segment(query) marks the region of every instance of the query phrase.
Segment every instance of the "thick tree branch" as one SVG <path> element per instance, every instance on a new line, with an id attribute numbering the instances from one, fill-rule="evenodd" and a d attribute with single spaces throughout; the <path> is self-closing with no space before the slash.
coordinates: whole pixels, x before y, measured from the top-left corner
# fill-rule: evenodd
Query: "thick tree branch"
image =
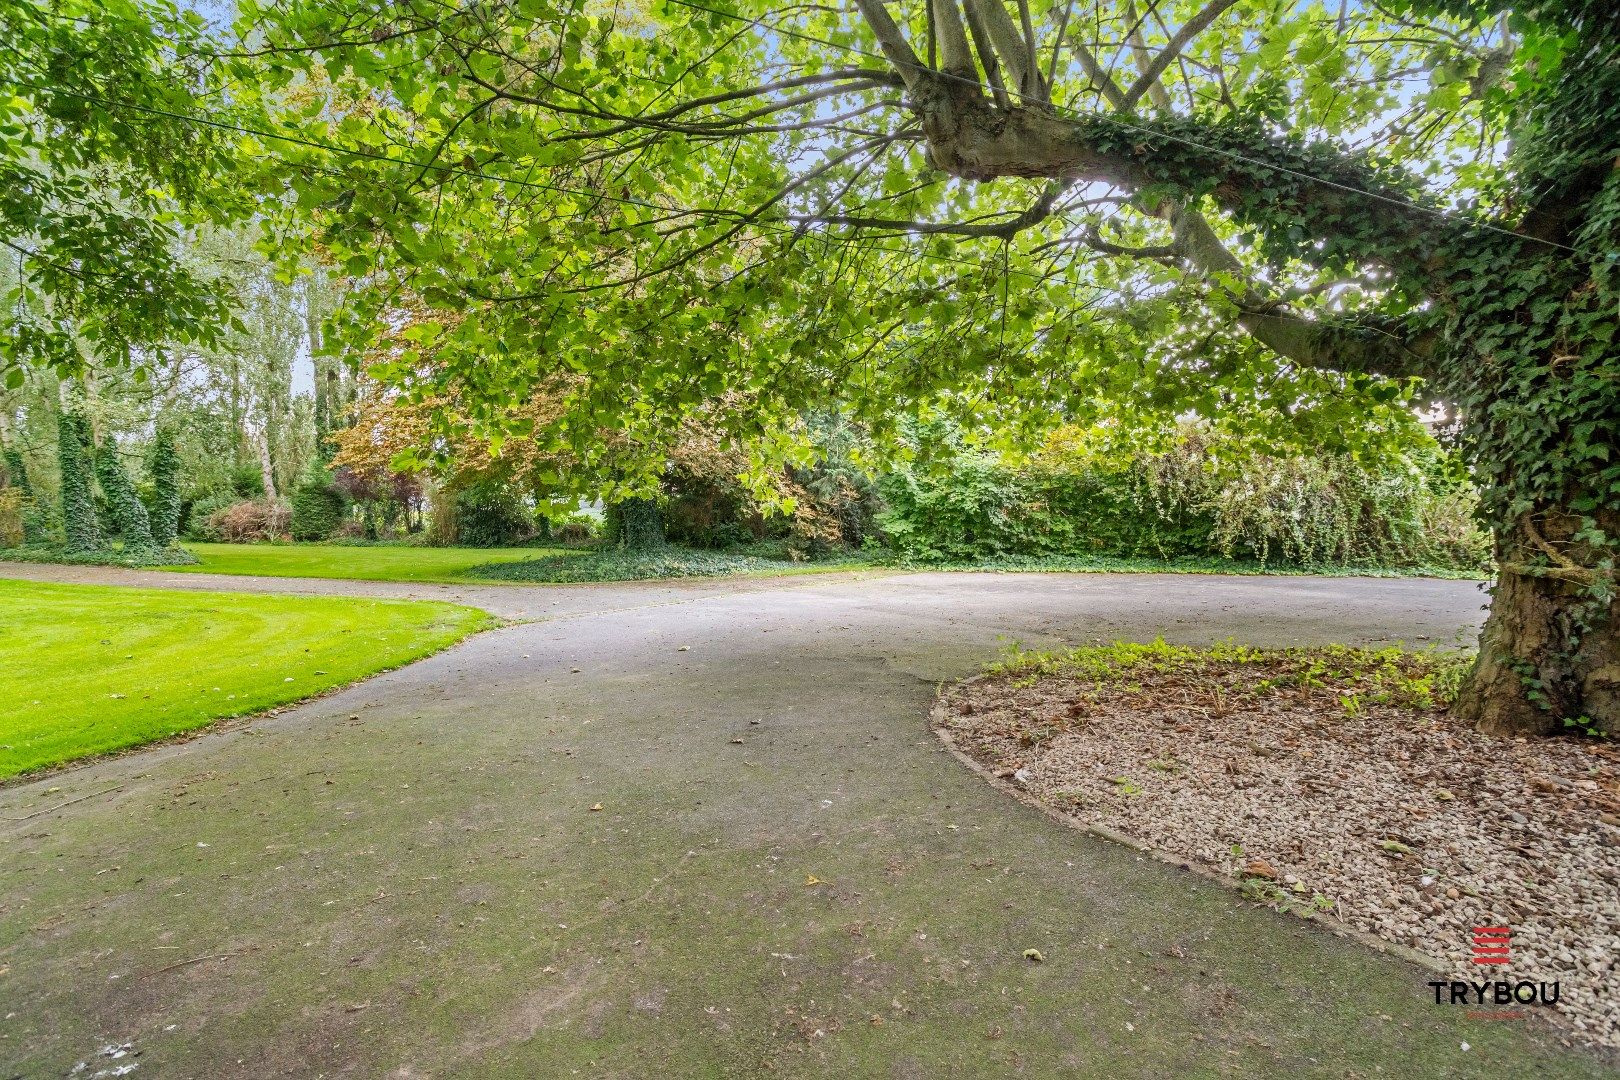
<path id="1" fill-rule="evenodd" d="M 876 36 L 883 54 L 897 70 L 908 89 L 913 89 L 915 82 L 926 69 L 913 51 L 900 29 L 886 10 L 882 0 L 856 0 L 858 8 Z"/>
<path id="2" fill-rule="evenodd" d="M 1424 357 L 1407 344 L 1403 337 L 1386 329 L 1367 325 L 1325 323 L 1280 310 L 1277 301 L 1250 283 L 1239 260 L 1228 250 L 1202 215 L 1174 204 L 1163 213 L 1171 225 L 1178 256 L 1197 271 L 1246 282 L 1240 290 L 1223 289 L 1238 311 L 1238 321 L 1254 338 L 1281 355 L 1306 367 L 1398 377 L 1422 374 Z"/>
<path id="3" fill-rule="evenodd" d="M 927 235 L 954 235 L 967 237 L 1008 239 L 1046 219 L 1051 213 L 1056 200 L 1071 185 L 1060 183 L 1050 185 L 1031 206 L 999 222 L 923 222 L 855 215 L 789 215 L 787 220 L 799 223 L 815 223 L 843 225 L 858 228 L 871 228 Z"/>

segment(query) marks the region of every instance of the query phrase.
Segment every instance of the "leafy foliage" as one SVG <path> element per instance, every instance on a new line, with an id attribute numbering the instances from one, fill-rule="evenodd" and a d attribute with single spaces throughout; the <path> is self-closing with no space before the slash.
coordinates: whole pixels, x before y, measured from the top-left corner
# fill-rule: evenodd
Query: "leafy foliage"
<path id="1" fill-rule="evenodd" d="M 103 545 L 92 492 L 85 429 L 82 418 L 63 410 L 58 416 L 58 456 L 65 550 L 69 554 L 86 554 L 100 551 Z"/>
<path id="2" fill-rule="evenodd" d="M 1470 518 L 1471 496 L 1448 489 L 1402 458 L 1375 468 L 1344 455 L 1274 457 L 1238 441 L 1186 428 L 1170 446 L 1158 451 L 1100 431 L 1058 430 L 1042 452 L 1022 464 L 962 445 L 936 424 L 919 435 L 933 447 L 928 461 L 884 477 L 880 484 L 888 507 L 877 519 L 895 550 L 909 560 L 959 562 L 1015 556 L 1220 557 L 1316 566 L 1438 567 L 1477 571 L 1486 563 L 1487 541 Z"/>
<path id="3" fill-rule="evenodd" d="M 8 486 L 0 489 L 0 548 L 8 548 L 21 546 L 25 539 L 23 512 L 25 495 L 21 488 Z"/>
<path id="4" fill-rule="evenodd" d="M 490 579 L 509 581 L 562 583 L 638 580 L 691 577 L 720 577 L 753 574 L 780 574 L 794 565 L 757 556 L 678 548 L 666 545 L 655 550 L 609 550 L 593 553 L 558 555 L 529 560 L 495 563 L 469 569 L 467 574 Z M 831 568 L 840 564 L 828 563 L 817 568 Z"/>
<path id="5" fill-rule="evenodd" d="M 148 514 L 120 458 L 117 444 L 107 439 L 94 455 L 96 472 L 114 527 L 126 550 L 135 551 L 148 551 L 155 547 Z"/>
<path id="6" fill-rule="evenodd" d="M 159 350 L 175 341 L 212 342 L 232 323 L 226 299 L 179 257 L 181 229 L 246 211 L 242 190 L 216 181 L 231 173 L 236 137 L 185 119 L 217 103 L 208 86 L 203 18 L 164 0 L 65 0 L 47 5 L 28 0 L 0 0 L 0 87 L 0 232 L 23 272 L 6 304 L 10 325 L 0 339 L 0 372 L 8 388 L 23 384 L 22 364 L 52 365 L 64 372 L 78 371 L 88 355 L 113 364 L 139 363 L 143 350 Z"/>
<path id="7" fill-rule="evenodd" d="M 655 499 L 633 498 L 609 506 L 605 519 L 605 532 L 610 542 L 629 552 L 655 551 L 664 546 L 666 539 L 662 508 Z"/>
<path id="8" fill-rule="evenodd" d="M 1029 682 L 1052 675 L 1100 684 L 1121 684 L 1139 694 L 1152 676 L 1216 666 L 1253 665 L 1269 674 L 1255 689 L 1262 694 L 1292 686 L 1329 687 L 1361 702 L 1401 705 L 1426 711 L 1452 704 L 1472 658 L 1466 653 L 1439 650 L 1411 651 L 1395 647 L 1376 649 L 1339 645 L 1262 649 L 1227 640 L 1205 648 L 1169 644 L 1161 638 L 1149 643 L 1119 641 L 1053 652 L 1013 649 L 989 671 Z"/>
<path id="9" fill-rule="evenodd" d="M 32 495 L 32 486 L 21 451 L 14 447 L 6 447 L 3 454 L 7 485 L 18 489 L 25 495 Z"/>
<path id="10" fill-rule="evenodd" d="M 150 529 L 154 544 L 161 548 L 172 545 L 177 540 L 182 506 L 181 483 L 181 467 L 173 430 L 167 427 L 160 427 L 154 437 L 149 456 L 148 469 L 153 487 L 152 500 L 149 510 Z"/>
<path id="11" fill-rule="evenodd" d="M 298 487 L 290 501 L 290 535 L 294 541 L 321 541 L 332 537 L 348 517 L 349 502 L 343 493 L 330 483 L 310 481 Z"/>
<path id="12" fill-rule="evenodd" d="M 536 534 L 533 512 L 508 488 L 497 484 L 477 484 L 457 489 L 452 494 L 455 524 L 454 542 L 468 547 L 501 547 L 524 543 Z"/>

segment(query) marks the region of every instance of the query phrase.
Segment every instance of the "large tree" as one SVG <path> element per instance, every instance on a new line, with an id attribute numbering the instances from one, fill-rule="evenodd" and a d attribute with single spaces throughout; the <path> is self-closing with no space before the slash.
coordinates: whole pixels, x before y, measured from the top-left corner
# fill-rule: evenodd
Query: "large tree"
<path id="1" fill-rule="evenodd" d="M 1247 0 L 853 0 L 841 7 L 755 0 L 656 0 L 651 6 L 523 0 L 280 1 L 244 5 L 233 103 L 259 89 L 271 118 L 256 123 L 262 160 L 294 196 L 278 204 L 302 227 L 314 220 L 327 257 L 365 286 L 340 315 L 336 346 L 389 330 L 387 312 L 402 289 L 449 316 L 412 327 L 432 365 L 406 351 L 373 373 L 423 395 L 452 387 L 470 422 L 495 427 L 536 385 L 566 375 L 574 388 L 542 442 L 581 449 L 612 427 L 649 446 L 705 402 L 727 402 L 725 429 L 763 458 L 793 456 L 787 418 L 808 403 L 837 398 L 878 432 L 904 409 L 950 407 L 984 427 L 1015 427 L 1104 395 L 1206 414 L 1261 398 L 1281 413 L 1337 413 L 1347 429 L 1369 409 L 1419 395 L 1443 404 L 1460 426 L 1496 533 L 1501 574 L 1477 666 L 1459 707 L 1491 731 L 1544 731 L 1578 718 L 1620 731 L 1620 627 L 1613 582 L 1620 496 L 1615 348 L 1620 201 L 1620 16 L 1607 0 L 1401 0 L 1380 4 Z"/>

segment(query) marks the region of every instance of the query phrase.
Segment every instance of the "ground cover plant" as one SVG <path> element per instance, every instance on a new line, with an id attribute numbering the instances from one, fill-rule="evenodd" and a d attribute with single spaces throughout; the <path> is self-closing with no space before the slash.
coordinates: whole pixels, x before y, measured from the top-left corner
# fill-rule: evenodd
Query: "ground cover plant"
<path id="1" fill-rule="evenodd" d="M 467 574 L 471 568 L 548 556 L 564 561 L 578 556 L 578 552 L 554 548 L 493 549 L 376 544 L 228 544 L 188 543 L 185 548 L 199 560 L 193 565 L 169 568 L 183 572 L 415 582 L 463 583 L 474 579 Z"/>
<path id="2" fill-rule="evenodd" d="M 486 613 L 441 603 L 152 590 L 0 580 L 0 778 L 193 731 L 211 722 L 292 702 L 435 652 L 491 623 Z"/>
<path id="3" fill-rule="evenodd" d="M 28 562 L 70 565 L 101 565 L 137 568 L 175 568 L 194 565 L 197 558 L 181 546 L 175 545 L 163 548 L 129 549 L 116 544 L 101 547 L 92 551 L 66 551 L 61 545 L 47 543 L 38 545 L 25 544 L 14 547 L 0 547 L 0 562 Z"/>
<path id="4" fill-rule="evenodd" d="M 499 581 L 539 583 L 568 583 L 668 579 L 672 578 L 796 574 L 867 568 L 878 564 L 857 556 L 830 558 L 813 562 L 665 545 L 656 548 L 624 550 L 610 548 L 591 552 L 577 552 L 533 558 L 510 559 L 470 568 L 469 578 Z"/>
<path id="5" fill-rule="evenodd" d="M 1158 641 L 1015 654 L 980 679 L 950 689 L 934 709 L 936 731 L 1013 787 L 1077 824 L 1102 826 L 1179 861 L 1191 861 L 1226 875 L 1251 899 L 1308 917 L 1324 915 L 1442 961 L 1454 978 L 1480 977 L 1471 962 L 1471 927 L 1511 923 L 1516 977 L 1562 983 L 1558 1010 L 1586 1040 L 1620 1046 L 1620 1005 L 1609 992 L 1620 950 L 1620 910 L 1614 903 L 1615 845 L 1620 843 L 1620 750 L 1604 742 L 1577 737 L 1503 743 L 1448 713 L 1472 657 L 1455 652 L 1331 647 L 1258 649 L 1228 644 L 1192 649 Z"/>

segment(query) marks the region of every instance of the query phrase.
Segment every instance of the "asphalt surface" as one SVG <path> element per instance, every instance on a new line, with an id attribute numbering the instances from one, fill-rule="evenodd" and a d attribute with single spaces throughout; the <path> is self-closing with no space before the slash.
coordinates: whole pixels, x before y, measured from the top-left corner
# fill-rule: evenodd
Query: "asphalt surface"
<path id="1" fill-rule="evenodd" d="M 1130 1076 L 1613 1075 L 1605 1063 L 1562 1048 L 1541 1026 L 1468 1019 L 1465 1008 L 1435 1005 L 1426 972 L 1298 919 L 1247 904 L 1222 885 L 1056 823 L 995 791 L 942 750 L 925 723 L 938 684 L 974 673 L 1013 641 L 1033 648 L 1120 637 L 1188 642 L 1451 642 L 1478 625 L 1483 598 L 1474 582 L 1164 576 L 919 574 L 656 585 L 475 588 L 0 567 L 0 574 L 135 584 L 455 599 L 533 621 L 482 634 L 437 656 L 313 702 L 185 742 L 96 762 L 0 794 L 0 1076 L 84 1076 L 137 1063 L 136 1076 Z"/>

